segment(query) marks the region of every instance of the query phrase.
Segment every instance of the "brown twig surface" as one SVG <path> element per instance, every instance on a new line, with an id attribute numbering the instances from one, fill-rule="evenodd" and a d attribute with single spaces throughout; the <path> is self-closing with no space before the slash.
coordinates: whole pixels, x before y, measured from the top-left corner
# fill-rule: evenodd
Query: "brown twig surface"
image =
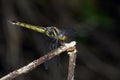
<path id="1" fill-rule="evenodd" d="M 43 56 L 36 60 L 35 60 L 27 65 L 19 69 L 12 72 L 11 72 L 0 79 L 1 80 L 11 80 L 15 78 L 16 78 L 16 77 L 29 72 L 30 71 L 31 71 L 37 67 L 39 65 L 47 60 L 48 60 L 56 56 L 57 55 L 58 55 L 63 52 L 66 51 L 67 51 L 76 45 L 76 42 L 74 41 L 70 42 L 69 44 L 67 43 L 66 43 L 58 48 L 54 50 L 51 52 L 50 52 L 47 54 Z M 69 78 L 69 80 L 70 80 L 70 79 Z"/>
<path id="2" fill-rule="evenodd" d="M 68 74 L 68 78 L 66 79 L 70 80 L 74 80 L 74 71 L 76 59 L 76 53 L 77 51 L 75 47 L 73 47 L 72 51 L 70 51 L 68 52 L 69 56 L 69 63 Z"/>

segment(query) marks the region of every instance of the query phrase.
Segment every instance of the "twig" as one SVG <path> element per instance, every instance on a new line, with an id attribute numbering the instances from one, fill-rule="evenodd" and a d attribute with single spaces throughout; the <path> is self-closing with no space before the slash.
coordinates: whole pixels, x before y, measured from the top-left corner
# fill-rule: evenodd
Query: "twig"
<path id="1" fill-rule="evenodd" d="M 74 80 L 74 71 L 76 59 L 76 53 L 77 51 L 75 47 L 73 47 L 72 51 L 70 51 L 68 52 L 69 56 L 69 63 L 68 74 L 68 78 L 66 79 L 70 80 Z"/>
<path id="2" fill-rule="evenodd" d="M 9 74 L 6 75 L 1 78 L 0 80 L 11 80 L 15 78 L 16 78 L 16 77 L 29 72 L 30 71 L 31 71 L 37 67 L 39 65 L 47 60 L 48 60 L 56 56 L 56 55 L 60 55 L 59 54 L 70 49 L 76 45 L 76 42 L 74 41 L 70 42 L 69 44 L 67 43 L 66 43 L 58 48 L 47 54 L 42 57 L 38 58 L 40 59 L 35 60 L 27 65 L 19 69 L 9 73 Z"/>

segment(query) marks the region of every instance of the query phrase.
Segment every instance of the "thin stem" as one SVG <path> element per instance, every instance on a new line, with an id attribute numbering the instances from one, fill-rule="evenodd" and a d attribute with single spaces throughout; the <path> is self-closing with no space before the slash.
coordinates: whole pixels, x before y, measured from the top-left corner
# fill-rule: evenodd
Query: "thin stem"
<path id="1" fill-rule="evenodd" d="M 68 52 L 69 56 L 69 62 L 68 75 L 68 79 L 66 80 L 74 80 L 74 71 L 76 60 L 76 51 L 77 53 L 76 48 L 73 48 L 75 49 L 71 52 Z"/>

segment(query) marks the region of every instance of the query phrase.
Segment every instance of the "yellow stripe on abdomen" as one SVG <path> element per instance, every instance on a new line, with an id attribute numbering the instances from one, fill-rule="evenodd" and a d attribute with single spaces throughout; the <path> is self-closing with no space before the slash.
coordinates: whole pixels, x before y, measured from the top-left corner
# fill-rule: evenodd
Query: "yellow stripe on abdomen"
<path id="1" fill-rule="evenodd" d="M 45 28 L 44 27 L 32 25 L 20 22 L 10 22 L 13 24 L 18 26 L 23 27 L 30 29 L 31 29 L 38 32 L 43 33 L 45 32 Z"/>

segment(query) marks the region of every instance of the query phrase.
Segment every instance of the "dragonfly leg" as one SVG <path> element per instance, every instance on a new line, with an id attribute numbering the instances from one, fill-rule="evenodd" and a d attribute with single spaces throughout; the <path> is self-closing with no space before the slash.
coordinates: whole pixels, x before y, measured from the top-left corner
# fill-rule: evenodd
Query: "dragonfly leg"
<path id="1" fill-rule="evenodd" d="M 53 41 L 55 42 L 50 42 L 49 47 L 50 51 L 54 50 L 55 49 L 59 46 L 59 44 L 58 40 Z M 57 66 L 59 64 L 60 60 L 60 56 L 57 56 L 51 60 L 56 63 L 57 63 Z"/>
<path id="2" fill-rule="evenodd" d="M 48 61 L 44 62 L 45 71 L 46 70 L 48 70 L 48 66 L 49 62 Z"/>

